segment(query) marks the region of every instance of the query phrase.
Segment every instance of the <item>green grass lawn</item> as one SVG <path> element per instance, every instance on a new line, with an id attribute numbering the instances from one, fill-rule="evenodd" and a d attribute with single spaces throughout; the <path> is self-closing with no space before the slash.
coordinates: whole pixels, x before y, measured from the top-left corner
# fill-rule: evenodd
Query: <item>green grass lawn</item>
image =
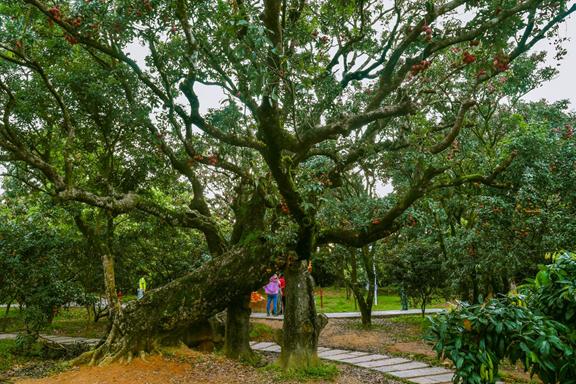
<path id="1" fill-rule="evenodd" d="M 352 295 L 348 300 L 346 297 L 346 292 L 345 288 L 340 288 L 330 287 L 322 289 L 323 296 L 321 301 L 320 294 L 320 288 L 316 289 L 316 306 L 319 311 L 327 313 L 334 312 L 359 312 L 359 308 L 355 303 Z M 401 310 L 401 304 L 399 295 L 382 294 L 378 294 L 378 304 L 373 306 L 373 311 L 396 310 Z M 428 307 L 437 307 L 442 305 L 444 301 L 437 300 Z"/>
<path id="2" fill-rule="evenodd" d="M 322 296 L 320 293 L 321 289 L 317 287 L 315 291 L 316 307 L 318 311 L 326 313 L 343 312 L 359 312 L 359 309 L 355 302 L 352 294 L 347 300 L 345 288 L 331 287 L 326 288 L 322 288 Z M 400 296 L 382 290 L 382 294 L 378 294 L 378 304 L 373 306 L 373 311 L 396 310 L 401 310 Z M 253 312 L 265 312 L 266 300 L 251 305 Z M 426 307 L 429 308 L 442 307 L 445 301 L 441 300 L 436 300 Z M 260 292 L 265 299 L 266 295 Z"/>

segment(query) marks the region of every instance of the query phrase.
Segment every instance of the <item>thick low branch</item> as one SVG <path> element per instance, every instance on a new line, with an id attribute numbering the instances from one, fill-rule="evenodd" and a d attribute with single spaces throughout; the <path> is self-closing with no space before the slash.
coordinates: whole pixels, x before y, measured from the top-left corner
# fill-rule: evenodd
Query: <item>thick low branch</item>
<path id="1" fill-rule="evenodd" d="M 182 342 L 189 343 L 190 339 L 208 318 L 225 309 L 230 302 L 241 295 L 249 293 L 264 285 L 272 259 L 265 243 L 257 238 L 251 243 L 241 248 L 234 248 L 207 262 L 198 269 L 157 289 L 147 291 L 143 299 L 128 303 L 121 313 L 115 320 L 113 326 L 104 343 L 94 351 L 89 352 L 79 358 L 78 362 L 89 360 L 93 363 L 106 363 L 123 358 L 130 358 L 145 352 L 153 352 L 163 345 L 176 345 Z"/>

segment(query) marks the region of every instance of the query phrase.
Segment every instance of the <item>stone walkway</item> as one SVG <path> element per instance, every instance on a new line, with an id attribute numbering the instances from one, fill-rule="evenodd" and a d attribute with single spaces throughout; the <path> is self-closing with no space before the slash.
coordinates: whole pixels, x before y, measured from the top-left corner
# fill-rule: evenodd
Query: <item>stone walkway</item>
<path id="1" fill-rule="evenodd" d="M 454 375 L 454 371 L 441 367 L 434 367 L 422 362 L 414 361 L 405 358 L 393 357 L 382 354 L 374 354 L 365 352 L 318 347 L 318 355 L 321 359 L 333 361 L 339 363 L 344 363 L 384 373 L 411 383 L 422 384 L 437 384 L 452 383 L 452 379 Z M 271 342 L 250 342 L 252 349 L 259 351 L 274 352 L 278 353 L 282 350 L 279 345 Z M 503 384 L 501 381 L 496 384 Z"/>
<path id="2" fill-rule="evenodd" d="M 376 311 L 372 311 L 372 317 L 389 317 L 405 315 L 421 315 L 421 309 L 410 309 L 408 310 L 398 310 Z M 361 318 L 361 314 L 358 312 L 338 312 L 334 313 L 324 313 L 329 318 Z M 252 312 L 251 318 L 267 319 L 274 320 L 283 320 L 283 315 L 275 316 L 267 316 L 266 313 L 258 312 Z M 431 308 L 425 310 L 425 314 L 439 313 L 445 310 L 441 308 Z"/>
<path id="3" fill-rule="evenodd" d="M 57 336 L 53 335 L 40 335 L 40 338 L 54 343 L 63 345 L 67 344 L 84 343 L 92 346 L 97 345 L 100 339 L 89 338 L 77 337 Z M 11 333 L 0 333 L 0 340 L 11 339 L 16 339 L 17 334 Z"/>
<path id="4" fill-rule="evenodd" d="M 318 355 L 321 359 L 333 361 L 339 363 L 345 363 L 381 372 L 412 383 L 423 384 L 430 384 L 451 383 L 454 372 L 448 369 L 440 367 L 434 367 L 422 362 L 412 361 L 408 359 L 388 356 L 381 354 L 374 354 L 365 352 L 318 347 Z M 257 351 L 280 352 L 280 346 L 271 342 L 251 342 L 252 348 Z"/>

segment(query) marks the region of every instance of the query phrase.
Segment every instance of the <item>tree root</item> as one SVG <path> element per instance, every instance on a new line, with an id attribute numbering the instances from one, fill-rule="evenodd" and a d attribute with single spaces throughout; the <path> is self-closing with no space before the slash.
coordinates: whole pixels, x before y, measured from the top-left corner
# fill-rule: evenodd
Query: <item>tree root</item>
<path id="1" fill-rule="evenodd" d="M 93 350 L 84 353 L 71 361 L 72 366 L 76 366 L 86 364 L 90 366 L 104 366 L 119 361 L 129 363 L 137 356 L 144 361 L 147 361 L 146 357 L 153 354 L 163 355 L 162 346 L 158 340 L 153 341 L 149 351 L 141 348 L 136 349 L 129 346 L 129 343 L 123 340 L 110 345 L 110 337 L 108 337 L 107 341 Z"/>

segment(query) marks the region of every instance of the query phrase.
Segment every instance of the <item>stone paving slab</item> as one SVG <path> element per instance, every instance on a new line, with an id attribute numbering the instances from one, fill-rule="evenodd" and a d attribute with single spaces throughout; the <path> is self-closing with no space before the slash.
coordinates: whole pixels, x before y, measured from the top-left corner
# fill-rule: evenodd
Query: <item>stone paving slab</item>
<path id="1" fill-rule="evenodd" d="M 277 344 L 270 342 L 260 342 L 251 346 L 253 347 L 251 348 L 258 350 L 264 349 Z"/>
<path id="2" fill-rule="evenodd" d="M 358 356 L 351 353 L 347 353 L 343 354 L 340 354 L 328 356 L 320 357 L 323 359 L 341 362 L 341 361 L 353 358 Z"/>
<path id="3" fill-rule="evenodd" d="M 430 367 L 426 368 L 415 369 L 395 372 L 390 372 L 391 375 L 402 378 L 410 378 L 426 376 L 445 374 L 453 374 L 451 371 L 444 368 L 438 367 Z"/>
<path id="4" fill-rule="evenodd" d="M 451 374 L 446 374 L 433 376 L 429 376 L 414 378 L 410 379 L 411 382 L 418 384 L 434 384 L 451 383 L 454 375 L 453 373 L 449 373 Z"/>
<path id="5" fill-rule="evenodd" d="M 351 351 L 346 350 L 336 349 L 332 349 L 319 353 L 318 354 L 319 357 L 322 358 L 339 354 L 349 353 Z"/>
<path id="6" fill-rule="evenodd" d="M 357 351 L 348 351 L 348 355 L 349 354 L 353 356 L 359 357 L 361 356 L 365 356 L 370 354 L 369 352 Z"/>
<path id="7" fill-rule="evenodd" d="M 390 358 L 389 356 L 377 354 L 370 354 L 372 355 L 361 356 L 345 360 L 342 360 L 342 362 L 353 364 L 362 363 L 377 360 L 387 359 Z"/>
<path id="8" fill-rule="evenodd" d="M 319 353 L 322 352 L 327 351 L 332 349 L 330 348 L 322 347 L 318 347 L 317 350 Z"/>
<path id="9" fill-rule="evenodd" d="M 411 362 L 401 364 L 384 366 L 376 367 L 371 368 L 373 369 L 382 372 L 388 373 L 393 372 L 407 370 L 411 370 L 413 369 L 429 367 L 429 365 L 421 362 L 416 362 Z"/>
<path id="10" fill-rule="evenodd" d="M 74 338 L 72 337 L 60 337 L 44 336 L 40 336 L 42 340 L 43 339 L 48 340 L 56 343 L 65 344 L 71 344 L 76 343 L 83 342 L 83 340 Z"/>
<path id="11" fill-rule="evenodd" d="M 273 352 L 281 352 L 281 347 L 278 345 L 272 345 L 272 346 L 262 349 L 260 349 L 260 351 Z"/>
<path id="12" fill-rule="evenodd" d="M 411 362 L 412 361 L 407 359 L 401 358 L 387 358 L 387 359 L 371 361 L 367 362 L 357 363 L 355 365 L 366 368 L 374 368 L 383 366 L 394 365 Z"/>

